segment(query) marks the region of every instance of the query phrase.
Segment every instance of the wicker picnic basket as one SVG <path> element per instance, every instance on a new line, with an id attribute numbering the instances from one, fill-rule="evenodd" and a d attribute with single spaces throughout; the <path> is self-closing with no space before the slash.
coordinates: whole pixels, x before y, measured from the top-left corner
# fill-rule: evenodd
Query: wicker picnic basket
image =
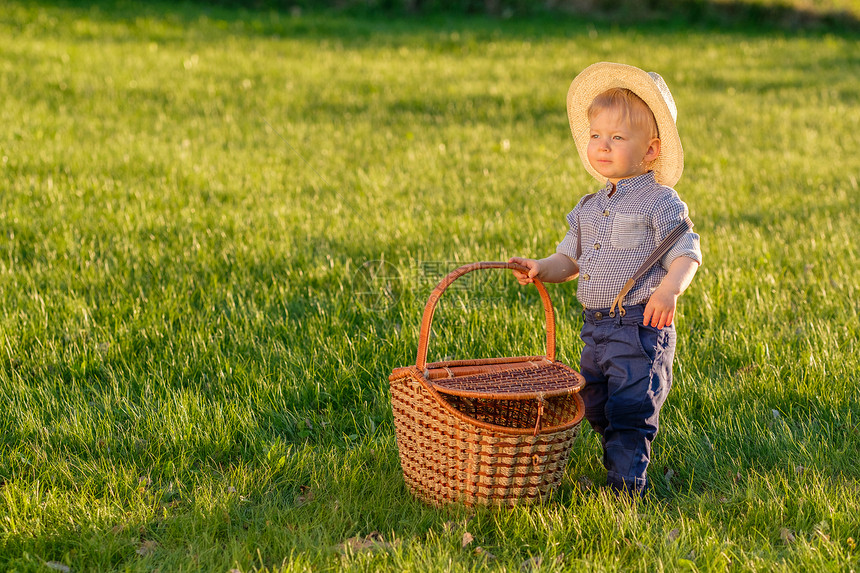
<path id="1" fill-rule="evenodd" d="M 479 262 L 460 267 L 445 277 L 432 292 L 424 310 L 415 366 L 396 368 L 389 378 L 396 436 L 405 483 L 419 499 L 436 506 L 457 502 L 467 505 L 512 505 L 535 500 L 549 492 L 562 478 L 584 409 L 579 393 L 585 379 L 578 372 L 555 360 L 555 324 L 553 308 L 547 291 L 539 281 L 534 281 L 544 306 L 546 321 L 546 355 L 447 361 L 426 364 L 428 344 L 434 310 L 441 295 L 455 280 L 472 271 L 491 268 L 524 269 L 516 264 L 498 262 Z"/>

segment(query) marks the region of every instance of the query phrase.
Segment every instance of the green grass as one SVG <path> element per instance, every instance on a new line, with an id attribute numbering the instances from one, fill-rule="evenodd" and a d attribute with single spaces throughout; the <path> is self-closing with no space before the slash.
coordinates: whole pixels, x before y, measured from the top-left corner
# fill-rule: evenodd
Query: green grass
<path id="1" fill-rule="evenodd" d="M 544 571 L 846 571 L 860 567 L 860 431 L 857 219 L 860 135 L 857 36 L 841 31 L 788 32 L 647 25 L 627 28 L 566 18 L 512 21 L 435 17 L 429 21 L 229 11 L 182 5 L 73 7 L 12 1 L 0 14 L 0 121 L 0 231 L 0 569 L 14 571 L 94 571 L 511 570 L 539 555 Z M 681 302 L 675 386 L 665 409 L 652 463 L 656 497 L 632 508 L 605 495 L 598 440 L 584 424 L 561 489 L 539 506 L 508 511 L 433 510 L 410 498 L 401 479 L 386 383 L 392 368 L 414 362 L 421 309 L 435 281 L 462 262 L 549 254 L 565 231 L 564 215 L 581 195 L 594 189 L 572 146 L 564 109 L 566 88 L 577 71 L 598 60 L 622 61 L 661 72 L 674 92 L 688 162 L 679 189 L 702 237 L 705 264 Z M 449 293 L 438 311 L 430 358 L 540 353 L 543 334 L 538 298 L 500 272 Z M 578 364 L 580 319 L 573 284 L 550 286 L 558 312 L 560 359 Z M 391 265 L 396 302 L 362 293 L 361 265 L 378 259 Z M 384 540 L 374 551 L 344 550 L 344 541 L 378 532 Z"/>

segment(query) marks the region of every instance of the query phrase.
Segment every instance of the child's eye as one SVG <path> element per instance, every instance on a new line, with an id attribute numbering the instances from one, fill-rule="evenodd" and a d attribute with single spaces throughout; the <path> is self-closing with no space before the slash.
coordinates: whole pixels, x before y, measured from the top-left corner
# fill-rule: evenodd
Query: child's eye
<path id="1" fill-rule="evenodd" d="M 619 135 L 617 135 L 613 137 L 613 139 L 618 140 L 623 140 L 623 137 Z"/>

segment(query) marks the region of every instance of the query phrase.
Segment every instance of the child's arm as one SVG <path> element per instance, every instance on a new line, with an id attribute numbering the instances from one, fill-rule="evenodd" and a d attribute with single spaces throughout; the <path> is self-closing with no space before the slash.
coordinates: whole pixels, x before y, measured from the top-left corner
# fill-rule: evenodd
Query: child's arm
<path id="1" fill-rule="evenodd" d="M 686 256 L 679 256 L 671 263 L 668 273 L 659 286 L 652 294 L 645 308 L 643 324 L 649 324 L 653 327 L 662 328 L 667 325 L 671 325 L 673 321 L 678 297 L 683 293 L 690 284 L 699 266 L 698 262 Z"/>
<path id="2" fill-rule="evenodd" d="M 579 268 L 576 262 L 568 256 L 561 253 L 555 253 L 547 257 L 539 260 L 516 257 L 509 258 L 509 263 L 515 263 L 530 269 L 527 274 L 513 269 L 513 273 L 522 286 L 533 282 L 533 278 L 538 278 L 541 282 L 557 283 L 569 281 L 577 277 L 579 273 Z"/>

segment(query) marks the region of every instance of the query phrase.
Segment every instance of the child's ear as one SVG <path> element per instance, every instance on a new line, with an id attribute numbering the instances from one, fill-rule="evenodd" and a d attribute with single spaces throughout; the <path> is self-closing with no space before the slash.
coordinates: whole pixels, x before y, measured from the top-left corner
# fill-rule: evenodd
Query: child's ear
<path id="1" fill-rule="evenodd" d="M 649 162 L 653 161 L 657 159 L 659 155 L 661 147 L 661 142 L 659 138 L 655 138 L 651 140 L 651 141 L 645 155 L 643 159 L 644 162 Z"/>

